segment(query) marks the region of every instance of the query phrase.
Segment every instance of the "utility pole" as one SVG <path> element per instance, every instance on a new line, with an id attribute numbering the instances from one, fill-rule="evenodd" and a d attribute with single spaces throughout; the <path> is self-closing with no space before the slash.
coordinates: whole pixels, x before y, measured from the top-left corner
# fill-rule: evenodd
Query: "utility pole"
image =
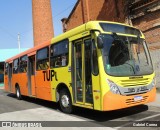
<path id="1" fill-rule="evenodd" d="M 20 52 L 20 33 L 18 33 L 18 44 L 19 54 Z"/>

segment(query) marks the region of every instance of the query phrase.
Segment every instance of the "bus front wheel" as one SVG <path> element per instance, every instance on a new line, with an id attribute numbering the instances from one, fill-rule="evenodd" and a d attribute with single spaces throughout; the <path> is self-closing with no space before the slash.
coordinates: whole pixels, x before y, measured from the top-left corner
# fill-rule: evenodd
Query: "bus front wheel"
<path id="1" fill-rule="evenodd" d="M 72 103 L 71 98 L 69 93 L 66 89 L 62 89 L 60 92 L 60 97 L 59 102 L 61 110 L 65 113 L 69 113 L 68 114 L 72 112 L 73 106 L 72 108 Z"/>
<path id="2" fill-rule="evenodd" d="M 18 100 L 21 100 L 22 98 L 20 90 L 20 89 L 17 85 L 16 90 L 16 96 Z"/>

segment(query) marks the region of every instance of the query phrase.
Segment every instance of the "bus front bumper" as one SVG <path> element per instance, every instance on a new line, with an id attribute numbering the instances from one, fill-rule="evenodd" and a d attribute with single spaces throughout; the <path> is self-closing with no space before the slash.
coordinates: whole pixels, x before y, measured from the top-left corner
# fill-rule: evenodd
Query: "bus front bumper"
<path id="1" fill-rule="evenodd" d="M 155 86 L 152 90 L 146 93 L 135 95 L 128 96 L 115 94 L 110 91 L 105 94 L 103 100 L 103 111 L 107 111 L 120 109 L 129 107 L 138 105 L 143 104 L 144 104 L 154 101 L 156 96 L 156 88 Z M 136 98 L 138 97 L 139 99 Z"/>

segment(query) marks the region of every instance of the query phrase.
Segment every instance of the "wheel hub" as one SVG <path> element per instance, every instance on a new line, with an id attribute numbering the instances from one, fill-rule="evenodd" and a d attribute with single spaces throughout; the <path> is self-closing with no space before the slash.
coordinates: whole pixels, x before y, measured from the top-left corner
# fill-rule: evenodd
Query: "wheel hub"
<path id="1" fill-rule="evenodd" d="M 63 95 L 61 99 L 61 100 L 63 107 L 69 107 L 69 99 L 67 95 Z"/>
<path id="2" fill-rule="evenodd" d="M 17 96 L 18 98 L 20 94 L 17 88 Z"/>

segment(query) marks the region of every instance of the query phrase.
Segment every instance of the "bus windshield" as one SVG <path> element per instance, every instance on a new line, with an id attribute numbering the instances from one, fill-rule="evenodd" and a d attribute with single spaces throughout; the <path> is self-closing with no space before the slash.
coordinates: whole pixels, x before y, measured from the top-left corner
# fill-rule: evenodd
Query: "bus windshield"
<path id="1" fill-rule="evenodd" d="M 103 42 L 104 44 L 102 49 L 103 61 L 105 70 L 107 74 L 115 76 L 128 76 L 145 75 L 152 74 L 153 72 L 153 68 L 149 53 L 144 39 L 137 40 L 139 39 L 137 37 L 119 36 L 116 33 L 116 37 L 113 32 L 113 34 L 101 34 L 102 36 Z"/>

